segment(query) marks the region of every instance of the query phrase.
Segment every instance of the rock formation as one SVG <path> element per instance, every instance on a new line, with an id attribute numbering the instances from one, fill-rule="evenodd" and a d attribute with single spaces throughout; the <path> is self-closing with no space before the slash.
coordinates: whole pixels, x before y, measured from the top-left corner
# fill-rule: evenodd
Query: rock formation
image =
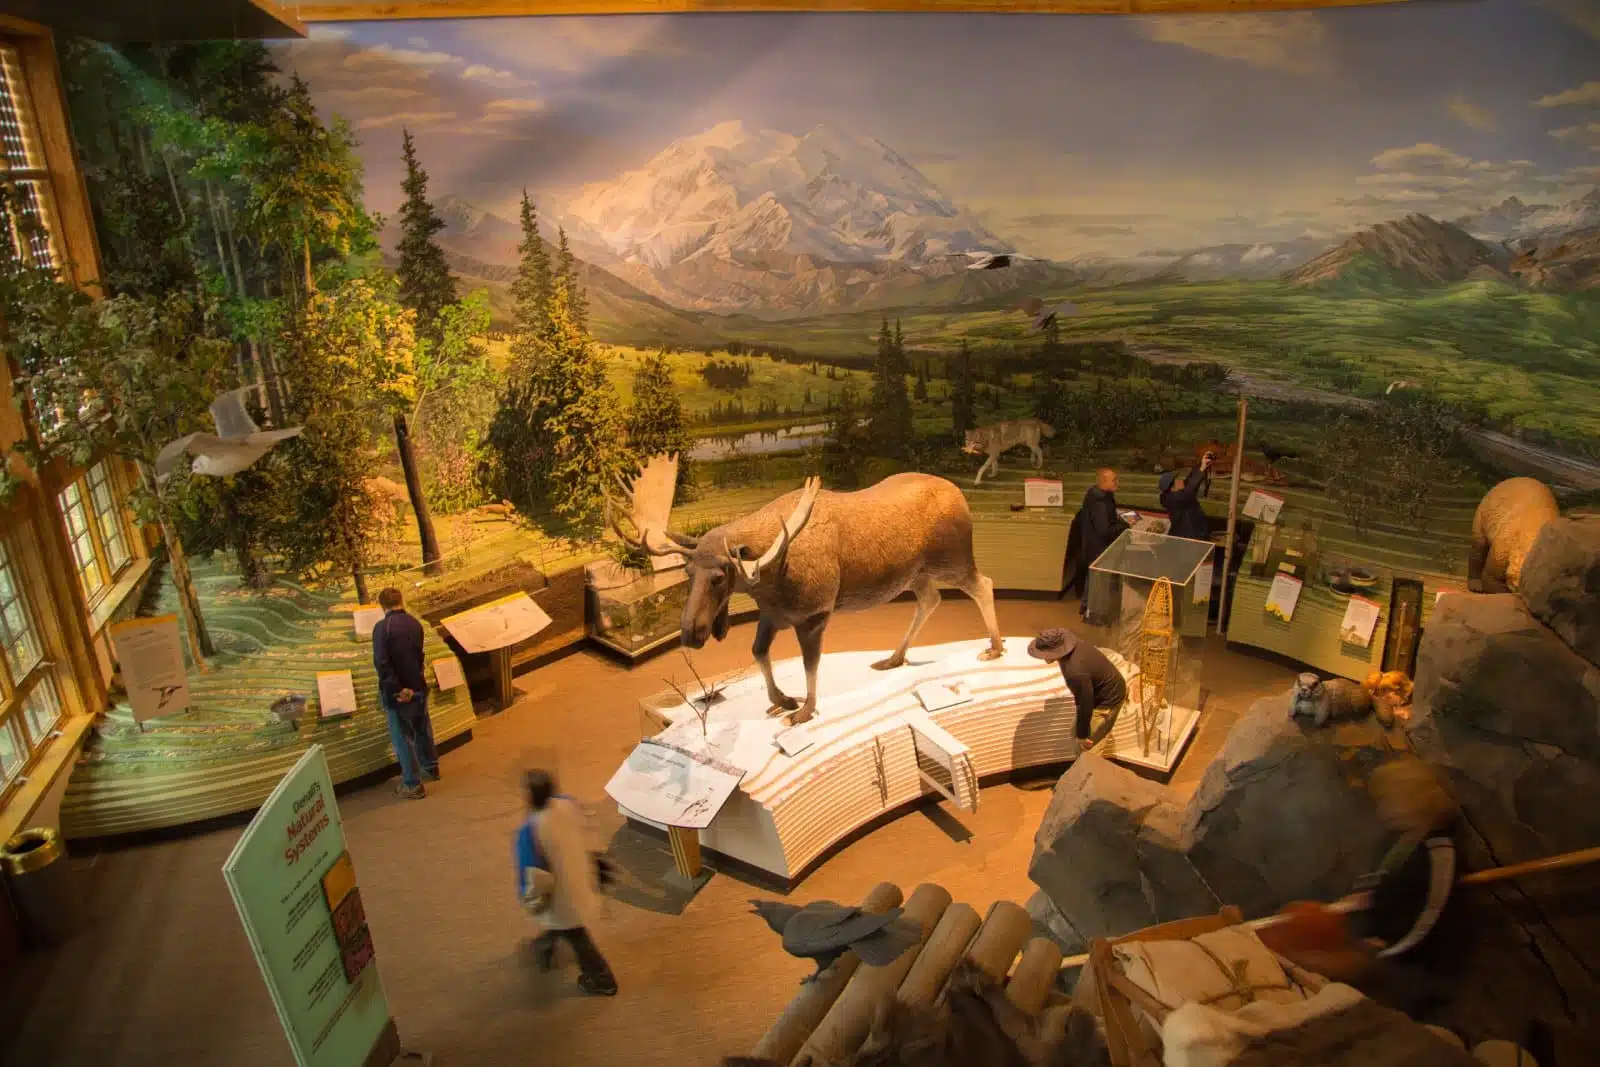
<path id="1" fill-rule="evenodd" d="M 1249 916 L 1265 915 L 1296 899 L 1336 900 L 1380 857 L 1388 840 L 1363 786 L 1372 767 L 1405 744 L 1438 771 L 1464 812 L 1463 866 L 1474 871 L 1600 845 L 1600 520 L 1557 519 L 1547 525 L 1528 554 L 1520 594 L 1452 594 L 1439 603 L 1422 638 L 1408 736 L 1367 723 L 1305 732 L 1287 719 L 1287 696 L 1259 700 L 1234 728 L 1190 800 L 1093 755 L 1080 759 L 1062 779 L 1039 829 L 1029 875 L 1042 890 L 1028 905 L 1037 926 L 1069 952 L 1082 951 L 1086 940 L 1235 904 Z M 1600 869 L 1590 868 L 1457 890 L 1451 905 L 1453 966 L 1435 1019 L 1476 1037 L 1518 1038 L 1529 1018 L 1544 1018 L 1575 1062 L 1588 1062 L 1600 1034 Z"/>

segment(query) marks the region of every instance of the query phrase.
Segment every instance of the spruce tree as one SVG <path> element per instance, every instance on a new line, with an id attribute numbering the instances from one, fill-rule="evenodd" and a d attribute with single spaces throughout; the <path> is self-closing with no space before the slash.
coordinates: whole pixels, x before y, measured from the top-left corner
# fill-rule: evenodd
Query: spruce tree
<path id="1" fill-rule="evenodd" d="M 510 288 L 515 302 L 515 330 L 518 336 L 535 336 L 542 330 L 549 301 L 552 279 L 549 253 L 544 241 L 538 234 L 536 206 L 524 189 L 521 204 L 520 219 L 523 238 L 518 247 L 519 257 L 518 275 Z"/>
<path id="2" fill-rule="evenodd" d="M 558 245 L 556 269 L 557 278 L 565 283 L 570 298 L 570 312 L 578 329 L 587 332 L 587 301 L 579 282 L 577 271 L 577 262 L 570 248 L 568 237 L 563 227 L 558 232 Z"/>
<path id="3" fill-rule="evenodd" d="M 975 384 L 973 379 L 970 348 L 967 341 L 963 339 L 954 362 L 952 377 L 952 409 L 954 430 L 959 436 L 976 427 L 976 403 Z"/>
<path id="4" fill-rule="evenodd" d="M 874 366 L 872 389 L 869 405 L 870 432 L 873 444 L 880 454 L 895 458 L 907 458 L 913 443 L 910 397 L 907 390 L 906 377 L 907 369 L 900 326 L 897 322 L 892 333 L 885 318 L 880 329 L 877 358 Z"/>
<path id="5" fill-rule="evenodd" d="M 657 454 L 678 454 L 677 484 L 681 488 L 690 484 L 689 440 L 683 409 L 674 385 L 670 367 L 664 353 L 657 353 L 643 361 L 633 380 L 633 395 L 627 422 L 627 437 L 630 450 L 641 462 Z"/>

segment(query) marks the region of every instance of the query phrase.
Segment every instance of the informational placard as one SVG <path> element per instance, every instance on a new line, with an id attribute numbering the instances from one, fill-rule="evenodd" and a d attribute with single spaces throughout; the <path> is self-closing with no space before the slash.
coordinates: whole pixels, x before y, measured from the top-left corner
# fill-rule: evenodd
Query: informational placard
<path id="1" fill-rule="evenodd" d="M 781 731 L 775 735 L 774 740 L 780 750 L 785 756 L 794 757 L 812 746 L 814 739 L 805 725 L 797 725 Z"/>
<path id="2" fill-rule="evenodd" d="M 1063 506 L 1064 500 L 1063 483 L 1058 480 L 1029 478 L 1024 480 L 1024 507 L 1059 508 Z"/>
<path id="3" fill-rule="evenodd" d="M 1366 598 L 1352 595 L 1349 600 L 1341 626 L 1340 637 L 1342 642 L 1366 648 L 1370 645 L 1380 614 L 1380 604 Z"/>
<path id="4" fill-rule="evenodd" d="M 352 614 L 353 625 L 355 634 L 359 637 L 370 638 L 377 623 L 384 617 L 384 609 L 378 605 L 359 605 Z"/>
<path id="5" fill-rule="evenodd" d="M 1302 580 L 1280 572 L 1274 576 L 1265 605 L 1265 612 L 1287 623 L 1292 620 L 1303 585 Z"/>
<path id="6" fill-rule="evenodd" d="M 619 805 L 647 820 L 668 826 L 698 829 L 708 826 L 744 777 L 744 771 L 723 761 L 656 738 L 641 741 L 607 784 L 606 791 Z"/>
<path id="7" fill-rule="evenodd" d="M 466 679 L 460 662 L 454 655 L 434 660 L 433 665 L 437 687 L 442 691 L 460 687 L 466 685 Z"/>
<path id="8" fill-rule="evenodd" d="M 924 709 L 931 713 L 969 702 L 971 698 L 960 683 L 952 684 L 941 682 L 929 682 L 916 687 L 914 692 Z"/>
<path id="9" fill-rule="evenodd" d="M 1192 603 L 1198 604 L 1210 601 L 1212 585 L 1214 577 L 1214 561 L 1208 558 L 1197 570 L 1193 579 Z"/>
<path id="10" fill-rule="evenodd" d="M 139 723 L 185 710 L 190 704 L 181 636 L 176 614 L 133 619 L 110 626 L 110 636 L 134 718 Z"/>
<path id="11" fill-rule="evenodd" d="M 550 617 L 525 593 L 520 592 L 440 620 L 442 626 L 470 653 L 482 653 L 510 647 L 535 635 L 551 623 Z"/>
<path id="12" fill-rule="evenodd" d="M 316 676 L 320 718 L 327 719 L 353 715 L 357 709 L 357 699 L 352 673 L 347 671 L 318 672 Z"/>
<path id="13" fill-rule="evenodd" d="M 295 764 L 260 808 L 223 866 L 222 872 L 299 1067 L 355 1067 L 365 1062 L 389 1026 L 390 1013 L 373 959 L 372 947 L 323 749 L 316 744 Z"/>
<path id="14" fill-rule="evenodd" d="M 922 710 L 910 710 L 903 713 L 903 718 L 910 730 L 921 779 L 964 811 L 976 811 L 978 802 L 977 779 L 972 770 L 968 747 L 939 726 Z M 941 774 L 928 773 L 936 768 Z"/>
<path id="15" fill-rule="evenodd" d="M 1269 524 L 1275 524 L 1284 504 L 1284 499 L 1260 490 L 1252 490 L 1247 499 L 1242 512 L 1245 517 Z"/>

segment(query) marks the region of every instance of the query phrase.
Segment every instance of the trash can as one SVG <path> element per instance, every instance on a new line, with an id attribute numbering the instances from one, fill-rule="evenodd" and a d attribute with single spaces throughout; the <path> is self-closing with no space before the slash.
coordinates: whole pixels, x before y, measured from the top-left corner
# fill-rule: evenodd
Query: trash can
<path id="1" fill-rule="evenodd" d="M 55 829 L 41 828 L 25 830 L 8 839 L 0 850 L 0 868 L 4 871 L 10 896 L 24 941 L 30 948 L 48 948 L 64 943 L 76 931 L 80 920 L 80 904 L 63 843 Z"/>

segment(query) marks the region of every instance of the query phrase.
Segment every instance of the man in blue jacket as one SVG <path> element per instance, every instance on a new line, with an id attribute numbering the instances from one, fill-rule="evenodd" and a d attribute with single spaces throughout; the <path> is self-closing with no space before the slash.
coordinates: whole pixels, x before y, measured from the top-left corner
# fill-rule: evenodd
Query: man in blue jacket
<path id="1" fill-rule="evenodd" d="M 1167 512 L 1172 536 L 1202 541 L 1210 541 L 1210 523 L 1199 501 L 1199 495 L 1204 491 L 1213 457 L 1207 452 L 1198 468 L 1190 470 L 1186 478 L 1175 471 L 1164 473 L 1159 480 L 1160 503 Z"/>
<path id="2" fill-rule="evenodd" d="M 372 631 L 374 662 L 379 680 L 380 702 L 386 715 L 392 744 L 401 770 L 402 781 L 396 785 L 396 792 L 406 799 L 420 799 L 426 795 L 421 779 L 439 780 L 439 763 L 428 712 L 428 693 L 424 670 L 423 629 L 420 622 L 404 610 L 402 593 L 392 586 L 381 591 L 378 601 L 385 614 Z"/>

